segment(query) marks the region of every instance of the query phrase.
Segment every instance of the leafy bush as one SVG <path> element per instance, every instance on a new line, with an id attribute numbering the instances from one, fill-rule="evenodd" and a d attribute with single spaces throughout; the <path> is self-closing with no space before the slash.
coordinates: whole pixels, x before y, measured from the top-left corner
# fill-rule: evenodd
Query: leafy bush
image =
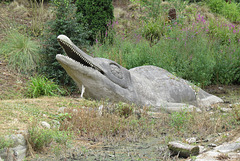
<path id="1" fill-rule="evenodd" d="M 92 43 L 95 42 L 96 38 L 97 35 L 98 37 L 98 34 L 102 35 L 104 38 L 105 33 L 108 28 L 108 24 L 110 24 L 113 20 L 114 16 L 113 13 L 113 9 L 112 0 L 77 0 L 76 2 L 77 10 L 77 14 L 80 14 L 84 16 L 78 21 L 86 25 L 88 25 L 90 31 L 91 29 L 92 33 L 90 36 L 90 39 Z"/>
<path id="2" fill-rule="evenodd" d="M 65 90 L 61 89 L 56 83 L 50 80 L 49 81 L 46 77 L 40 76 L 36 76 L 38 77 L 31 77 L 31 80 L 28 85 L 27 90 L 27 96 L 34 98 L 42 96 L 51 96 L 64 95 L 66 93 Z"/>
<path id="3" fill-rule="evenodd" d="M 221 13 L 222 9 L 226 2 L 223 0 L 209 0 L 207 3 L 211 10 L 216 13 Z"/>
<path id="4" fill-rule="evenodd" d="M 42 65 L 41 72 L 45 74 L 48 78 L 54 78 L 55 81 L 59 84 L 68 85 L 73 87 L 74 88 L 75 86 L 72 80 L 67 74 L 66 72 L 57 61 L 55 57 L 56 57 L 56 55 L 61 53 L 64 54 L 63 50 L 60 46 L 57 41 L 57 36 L 61 34 L 63 34 L 69 37 L 76 45 L 81 45 L 83 48 L 83 46 L 88 44 L 88 40 L 87 42 L 89 32 L 87 30 L 83 25 L 78 22 L 77 23 L 77 19 L 81 19 L 82 18 L 80 14 L 76 15 L 76 10 L 75 6 L 71 3 L 71 0 L 57 0 L 53 3 L 56 8 L 55 15 L 56 13 L 56 17 L 54 20 L 50 21 L 46 24 L 47 29 L 43 35 L 42 40 L 42 53 L 44 57 L 44 64 Z"/>
<path id="5" fill-rule="evenodd" d="M 23 73 L 26 74 L 30 74 L 35 71 L 40 61 L 40 54 L 39 45 L 36 41 L 32 40 L 31 39 L 31 38 L 21 33 L 16 30 L 10 30 L 7 35 L 4 42 L 3 43 L 1 49 L 1 54 L 3 54 L 8 61 L 8 65 L 13 69 Z"/>

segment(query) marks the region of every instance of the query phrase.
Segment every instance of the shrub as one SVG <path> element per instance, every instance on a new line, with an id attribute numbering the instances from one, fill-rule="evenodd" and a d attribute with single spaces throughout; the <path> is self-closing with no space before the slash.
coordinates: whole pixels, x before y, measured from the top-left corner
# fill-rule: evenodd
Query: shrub
<path id="1" fill-rule="evenodd" d="M 31 77 L 31 80 L 28 85 L 27 90 L 27 96 L 34 98 L 42 96 L 53 96 L 62 95 L 66 94 L 65 90 L 61 89 L 57 84 L 43 76 L 38 76 L 36 77 Z"/>
<path id="2" fill-rule="evenodd" d="M 110 24 L 113 20 L 114 16 L 113 13 L 113 9 L 112 0 L 77 0 L 76 2 L 77 10 L 77 14 L 81 14 L 84 16 L 78 21 L 86 25 L 88 25 L 90 31 L 91 29 L 92 33 L 90 36 L 90 39 L 92 43 L 95 42 L 96 38 L 97 35 L 98 37 L 98 34 L 102 35 L 104 38 L 105 33 L 108 28 L 108 25 L 106 24 Z"/>
<path id="3" fill-rule="evenodd" d="M 38 43 L 27 36 L 21 33 L 16 30 L 13 30 L 9 31 L 4 42 L 3 43 L 2 47 L 1 52 L 6 58 L 8 60 L 8 64 L 12 69 L 16 70 L 25 74 L 30 74 L 35 71 L 40 60 L 40 52 Z"/>
<path id="4" fill-rule="evenodd" d="M 55 57 L 56 57 L 56 55 L 61 53 L 64 54 L 63 50 L 60 46 L 57 41 L 57 36 L 61 34 L 67 35 L 76 45 L 81 45 L 83 48 L 83 46 L 88 44 L 88 40 L 87 42 L 89 32 L 87 30 L 83 25 L 77 22 L 77 19 L 81 19 L 81 15 L 76 15 L 76 9 L 74 5 L 72 4 L 70 0 L 61 0 L 57 1 L 57 0 L 53 3 L 56 8 L 55 15 L 56 13 L 56 18 L 53 20 L 48 22 L 46 28 L 47 26 L 47 28 L 43 35 L 42 40 L 42 45 L 43 47 L 41 53 L 43 54 L 44 58 L 44 62 L 42 66 L 41 71 L 43 73 L 49 78 L 54 78 L 55 81 L 59 84 L 67 85 L 72 87 L 75 88 L 75 86 L 72 80 L 67 74 L 66 72 L 57 61 Z"/>

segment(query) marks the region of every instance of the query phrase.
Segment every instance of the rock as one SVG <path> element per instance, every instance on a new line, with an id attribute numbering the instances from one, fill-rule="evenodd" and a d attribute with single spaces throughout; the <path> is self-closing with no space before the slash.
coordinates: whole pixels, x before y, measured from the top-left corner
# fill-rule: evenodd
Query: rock
<path id="1" fill-rule="evenodd" d="M 205 153 L 207 149 L 203 146 L 199 146 L 199 152 L 201 155 L 204 151 Z"/>
<path id="2" fill-rule="evenodd" d="M 190 144 L 195 143 L 196 143 L 197 139 L 194 137 L 186 139 L 186 142 Z"/>
<path id="3" fill-rule="evenodd" d="M 221 155 L 221 153 L 216 151 L 209 151 L 207 152 L 202 154 L 198 156 L 197 157 L 195 161 L 220 161 L 216 158 Z"/>
<path id="4" fill-rule="evenodd" d="M 44 128 L 50 129 L 51 125 L 50 127 L 50 124 L 44 121 L 42 121 L 41 124 Z"/>
<path id="5" fill-rule="evenodd" d="M 229 143 L 221 145 L 216 147 L 215 150 L 216 150 L 223 153 L 233 152 L 239 150 L 240 150 L 240 143 L 235 142 L 233 143 Z"/>
<path id="6" fill-rule="evenodd" d="M 14 135 L 6 136 L 6 137 L 14 142 L 13 144 L 13 148 L 5 148 L 0 151 L 0 161 L 1 161 L 1 159 L 8 161 L 23 161 L 26 155 L 27 149 L 27 144 L 25 139 L 23 135 L 21 134 L 18 134 Z"/>
<path id="7" fill-rule="evenodd" d="M 213 143 L 212 143 L 207 146 L 211 147 L 216 147 L 217 145 Z"/>
<path id="8" fill-rule="evenodd" d="M 195 156 L 199 154 L 199 148 L 198 146 L 194 146 L 180 142 L 169 142 L 168 147 L 172 154 L 173 155 L 179 155 L 180 157 L 184 157 L 186 158 L 190 156 Z"/>
<path id="9" fill-rule="evenodd" d="M 240 160 L 240 154 L 238 150 L 240 150 L 240 138 L 239 138 L 234 141 L 227 143 L 221 144 L 223 145 L 216 146 L 213 150 L 205 152 L 196 157 L 196 160 L 194 161 L 209 161 L 226 160 L 231 160 L 235 161 Z M 214 145 L 216 144 L 211 144 Z"/>
<path id="10" fill-rule="evenodd" d="M 220 108 L 220 111 L 223 112 L 229 112 L 233 110 L 230 108 L 222 108 L 224 107 Z"/>

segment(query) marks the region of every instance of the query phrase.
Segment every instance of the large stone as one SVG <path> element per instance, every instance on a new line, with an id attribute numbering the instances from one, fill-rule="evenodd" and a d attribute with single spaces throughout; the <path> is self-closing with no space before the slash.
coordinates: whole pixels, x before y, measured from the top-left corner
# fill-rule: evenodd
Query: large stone
<path id="1" fill-rule="evenodd" d="M 173 155 L 179 155 L 181 157 L 186 157 L 186 158 L 190 156 L 195 156 L 199 154 L 199 148 L 198 146 L 194 146 L 187 144 L 177 141 L 178 142 L 169 142 L 168 147 L 172 154 Z"/>
<path id="2" fill-rule="evenodd" d="M 0 158 L 7 161 L 23 161 L 26 156 L 27 148 L 27 144 L 25 139 L 23 135 L 21 134 L 18 134 L 14 135 L 6 136 L 7 139 L 9 139 L 13 141 L 13 145 L 12 148 L 5 148 L 0 151 Z"/>

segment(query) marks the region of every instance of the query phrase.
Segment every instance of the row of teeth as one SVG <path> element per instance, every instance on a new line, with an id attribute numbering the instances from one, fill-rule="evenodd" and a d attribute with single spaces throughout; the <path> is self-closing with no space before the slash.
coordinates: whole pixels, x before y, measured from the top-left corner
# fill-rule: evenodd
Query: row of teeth
<path id="1" fill-rule="evenodd" d="M 99 71 L 101 71 L 98 67 L 94 65 L 89 61 L 77 52 L 75 50 L 70 44 L 65 42 L 61 40 L 58 41 L 60 41 L 66 45 L 70 48 L 73 49 L 71 50 L 75 52 L 73 53 L 76 53 L 81 59 L 87 63 L 93 68 Z M 76 62 L 78 62 L 76 60 L 72 59 L 73 60 Z M 80 63 L 80 64 L 84 66 L 84 65 Z"/>

